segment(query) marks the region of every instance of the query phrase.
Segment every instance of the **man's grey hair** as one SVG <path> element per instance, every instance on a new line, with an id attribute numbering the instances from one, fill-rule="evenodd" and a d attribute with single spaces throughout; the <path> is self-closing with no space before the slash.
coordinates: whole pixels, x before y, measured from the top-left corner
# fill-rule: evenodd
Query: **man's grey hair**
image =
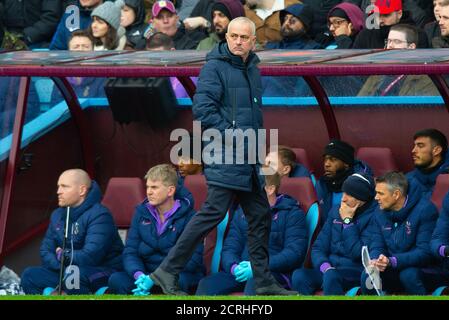
<path id="1" fill-rule="evenodd" d="M 230 29 L 232 25 L 241 23 L 249 25 L 251 30 L 251 33 L 254 37 L 256 34 L 256 27 L 253 21 L 246 17 L 239 17 L 235 18 L 230 22 L 228 26 L 228 30 Z"/>
<path id="2" fill-rule="evenodd" d="M 407 178 L 402 172 L 392 171 L 393 172 L 388 172 L 381 176 L 376 179 L 376 183 L 384 183 L 387 185 L 387 189 L 392 193 L 396 190 L 399 190 L 403 196 L 407 196 L 408 190 L 408 186 L 409 186 Z"/>

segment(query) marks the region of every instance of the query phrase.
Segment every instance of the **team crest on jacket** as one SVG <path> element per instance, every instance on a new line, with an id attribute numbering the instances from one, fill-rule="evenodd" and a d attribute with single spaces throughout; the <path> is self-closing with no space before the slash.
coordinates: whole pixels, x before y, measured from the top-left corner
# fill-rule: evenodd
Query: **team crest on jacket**
<path id="1" fill-rule="evenodd" d="M 407 220 L 405 225 L 406 229 L 406 234 L 409 235 L 412 233 L 411 227 L 411 223 L 408 221 Z"/>
<path id="2" fill-rule="evenodd" d="M 79 226 L 78 222 L 75 222 L 73 226 L 73 234 L 76 235 L 79 233 Z"/>

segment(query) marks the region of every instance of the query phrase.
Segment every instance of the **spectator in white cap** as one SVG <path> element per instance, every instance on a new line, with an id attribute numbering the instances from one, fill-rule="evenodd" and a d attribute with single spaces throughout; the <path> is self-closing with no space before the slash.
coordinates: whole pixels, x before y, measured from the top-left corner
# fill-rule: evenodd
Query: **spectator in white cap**
<path id="1" fill-rule="evenodd" d="M 124 50 L 126 43 L 125 29 L 120 26 L 121 18 L 121 10 L 124 5 L 123 0 L 117 0 L 114 2 L 108 1 L 97 7 L 93 10 L 91 15 L 93 20 L 88 30 L 94 39 L 94 51 L 107 50 Z"/>

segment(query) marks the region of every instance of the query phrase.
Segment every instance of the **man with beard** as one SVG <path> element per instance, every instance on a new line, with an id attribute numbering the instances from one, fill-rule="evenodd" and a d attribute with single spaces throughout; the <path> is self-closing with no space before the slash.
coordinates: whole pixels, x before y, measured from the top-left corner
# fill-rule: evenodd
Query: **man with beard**
<path id="1" fill-rule="evenodd" d="M 91 14 L 93 10 L 104 2 L 103 0 L 80 0 L 76 6 L 71 6 L 67 7 L 65 12 L 62 18 L 59 23 L 56 31 L 50 44 L 50 50 L 69 50 L 67 45 L 70 38 L 71 33 L 76 30 L 82 29 L 86 29 L 90 25 L 92 21 Z"/>
<path id="2" fill-rule="evenodd" d="M 443 133 L 436 129 L 426 129 L 416 132 L 414 136 L 414 146 L 412 150 L 412 155 L 415 169 L 407 174 L 407 177 L 411 183 L 416 183 L 420 185 L 425 198 L 430 199 L 431 197 L 436 180 L 439 174 L 445 173 L 449 173 L 449 169 L 448 144 L 447 139 Z"/>
<path id="3" fill-rule="evenodd" d="M 310 28 L 313 18 L 313 12 L 309 6 L 301 4 L 294 4 L 280 11 L 279 15 L 281 26 L 281 32 L 282 40 L 278 42 L 268 42 L 265 47 L 267 49 L 321 49 L 320 45 L 310 38 L 307 32 Z"/>
<path id="4" fill-rule="evenodd" d="M 203 39 L 198 45 L 197 50 L 209 50 L 213 48 L 216 44 L 225 39 L 225 36 L 229 22 L 236 17 L 245 16 L 245 13 L 242 5 L 240 1 L 236 0 L 219 0 L 213 4 L 212 9 L 212 19 L 213 29 L 208 38 Z"/>
<path id="5" fill-rule="evenodd" d="M 331 140 L 325 147 L 323 156 L 324 158 L 324 174 L 318 181 L 316 187 L 321 212 L 322 222 L 326 221 L 329 211 L 335 206 L 339 206 L 343 195 L 342 189 L 342 185 L 346 178 L 355 173 L 362 173 L 372 176 L 372 169 L 366 164 L 359 160 L 354 158 L 354 148 L 349 144 L 340 140 Z"/>

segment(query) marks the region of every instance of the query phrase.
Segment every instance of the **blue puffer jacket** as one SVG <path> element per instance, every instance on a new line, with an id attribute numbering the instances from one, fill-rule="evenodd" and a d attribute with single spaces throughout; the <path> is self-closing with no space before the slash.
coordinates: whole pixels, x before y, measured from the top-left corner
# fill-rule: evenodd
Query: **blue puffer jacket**
<path id="1" fill-rule="evenodd" d="M 441 164 L 435 168 L 431 172 L 425 173 L 420 169 L 416 168 L 407 174 L 407 178 L 413 183 L 418 183 L 422 190 L 423 194 L 426 199 L 430 199 L 436 182 L 436 180 L 439 174 L 449 173 L 449 150 L 445 156 Z"/>
<path id="2" fill-rule="evenodd" d="M 318 202 L 321 210 L 322 223 L 325 223 L 329 212 L 332 208 L 332 199 L 333 193 L 328 186 L 326 181 L 323 176 L 317 181 L 316 188 L 318 198 Z M 353 170 L 348 172 L 348 176 L 354 173 L 363 173 L 371 176 L 373 175 L 372 170 L 366 163 L 360 160 L 356 159 L 354 162 Z"/>
<path id="3" fill-rule="evenodd" d="M 296 166 L 294 170 L 290 172 L 289 177 L 311 177 L 311 173 L 310 172 L 306 167 L 299 163 L 296 163 Z"/>
<path id="4" fill-rule="evenodd" d="M 124 269 L 132 278 L 137 270 L 146 273 L 151 273 L 159 266 L 170 250 L 175 244 L 187 224 L 195 213 L 189 201 L 185 199 L 180 199 L 181 207 L 168 219 L 170 220 L 168 225 L 161 235 L 157 235 L 156 221 L 149 211 L 146 206 L 148 200 L 137 206 L 134 215 L 123 254 Z M 204 274 L 204 270 L 202 258 L 203 250 L 203 246 L 201 243 L 196 250 L 191 259 L 186 266 L 184 271 L 200 274 Z"/>
<path id="5" fill-rule="evenodd" d="M 78 12 L 67 10 L 63 15 L 59 23 L 49 46 L 50 50 L 68 50 L 68 41 L 70 38 L 72 32 L 76 30 L 83 30 L 88 28 L 92 20 L 90 15 L 93 10 L 83 9 L 79 3 L 78 4 L 79 11 Z"/>
<path id="6" fill-rule="evenodd" d="M 329 216 L 323 228 L 320 232 L 312 247 L 312 262 L 314 267 L 318 269 L 324 263 L 330 263 L 332 267 L 339 268 L 339 267 L 358 268 L 362 269 L 361 256 L 361 247 L 369 244 L 371 238 L 374 213 L 377 207 L 377 202 L 373 200 L 358 209 L 357 209 L 353 225 L 343 228 L 343 223 L 339 213 L 339 207 L 335 207 L 330 211 Z"/>
<path id="7" fill-rule="evenodd" d="M 302 265 L 307 251 L 308 239 L 304 213 L 300 208 L 296 200 L 287 195 L 282 195 L 271 210 L 272 214 L 272 218 L 269 245 L 269 267 L 271 271 L 288 274 Z M 249 261 L 249 255 L 247 245 L 247 234 L 248 224 L 241 208 L 239 207 L 234 215 L 229 232 L 224 242 L 222 254 L 222 267 L 225 272 L 229 272 L 233 264 L 237 264 L 244 260 Z"/>
<path id="8" fill-rule="evenodd" d="M 369 247 L 371 259 L 376 259 L 382 254 L 388 257 L 394 257 L 398 260 L 396 268 L 399 270 L 411 267 L 421 267 L 428 266 L 433 260 L 430 249 L 430 242 L 437 218 L 438 214 L 437 209 L 430 201 L 422 197 L 420 188 L 417 185 L 409 184 L 408 200 L 405 207 L 398 211 L 386 211 L 379 208 L 376 211 L 374 220 L 376 224 L 373 234 L 372 241 Z"/>
<path id="9" fill-rule="evenodd" d="M 261 108 L 261 78 L 257 65 L 259 58 L 251 52 L 245 64 L 239 56 L 231 54 L 225 42 L 220 42 L 206 57 L 207 62 L 203 67 L 200 74 L 197 90 L 193 100 L 192 112 L 195 120 L 201 121 L 202 129 L 217 129 L 222 134 L 222 163 L 224 163 L 225 145 L 224 130 L 233 128 L 242 130 L 262 128 L 263 122 Z M 259 175 L 258 165 L 249 164 L 245 158 L 245 164 L 204 164 L 204 171 L 208 184 L 215 185 L 238 190 L 251 191 L 253 175 L 256 171 L 259 184 L 263 185 L 263 180 Z M 248 147 L 245 138 L 244 155 L 248 154 Z M 234 157 L 236 153 L 234 144 Z"/>
<path id="10" fill-rule="evenodd" d="M 449 246 L 449 193 L 447 193 L 444 198 L 442 208 L 437 221 L 436 226 L 434 230 L 430 244 L 431 250 L 434 256 L 439 258 L 440 261 L 444 261 L 446 265 L 449 264 L 448 259 L 443 259 L 443 257 L 439 251 L 441 246 Z"/>
<path id="11" fill-rule="evenodd" d="M 73 265 L 82 266 L 111 268 L 117 270 L 122 270 L 122 256 L 123 244 L 112 216 L 107 208 L 100 204 L 101 198 L 101 192 L 96 182 L 92 180 L 92 186 L 84 202 L 78 207 L 71 208 L 70 212 L 69 227 L 70 232 L 66 243 L 65 260 L 70 260 L 72 256 L 71 248 L 73 244 Z M 54 270 L 59 270 L 60 263 L 56 258 L 55 251 L 57 247 L 62 247 L 67 209 L 65 207 L 56 209 L 52 214 L 50 219 L 50 223 L 40 249 L 41 256 L 44 266 Z"/>

